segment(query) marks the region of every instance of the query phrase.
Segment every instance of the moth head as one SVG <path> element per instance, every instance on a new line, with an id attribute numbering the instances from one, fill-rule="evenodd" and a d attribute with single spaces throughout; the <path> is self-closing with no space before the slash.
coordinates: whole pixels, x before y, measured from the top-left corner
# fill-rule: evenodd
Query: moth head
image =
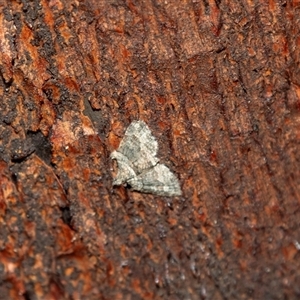
<path id="1" fill-rule="evenodd" d="M 143 184 L 141 180 L 140 181 L 137 177 L 133 177 L 133 178 L 127 180 L 127 185 L 128 185 L 130 189 L 134 190 L 139 191 L 143 188 Z"/>

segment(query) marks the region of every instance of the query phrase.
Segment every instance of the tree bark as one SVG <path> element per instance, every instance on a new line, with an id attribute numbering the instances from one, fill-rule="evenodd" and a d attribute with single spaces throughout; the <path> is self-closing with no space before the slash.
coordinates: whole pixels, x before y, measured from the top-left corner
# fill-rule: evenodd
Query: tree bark
<path id="1" fill-rule="evenodd" d="M 107 1 L 86 0 L 76 1 L 59 0 L 9 1 L 1 0 L 0 5 L 0 118 L 0 299 L 298 299 L 300 295 L 300 148 L 300 2 L 296 0 L 248 1 L 244 0 L 152 1 L 113 0 Z M 112 187 L 116 169 L 109 156 L 118 147 L 126 129 L 133 120 L 144 120 L 159 143 L 158 158 L 179 177 L 183 195 L 178 197 L 164 197 L 130 191 L 127 187 Z"/>

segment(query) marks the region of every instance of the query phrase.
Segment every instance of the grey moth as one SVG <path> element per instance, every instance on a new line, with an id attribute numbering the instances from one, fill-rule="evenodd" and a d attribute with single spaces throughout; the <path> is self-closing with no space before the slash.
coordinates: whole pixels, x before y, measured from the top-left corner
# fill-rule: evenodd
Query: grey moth
<path id="1" fill-rule="evenodd" d="M 157 141 L 144 121 L 138 120 L 132 122 L 127 129 L 118 149 L 112 152 L 110 156 L 113 159 L 117 160 L 118 169 L 116 178 L 113 181 L 113 185 L 127 185 L 133 190 L 141 192 L 165 196 L 178 196 L 182 194 L 178 179 L 176 177 L 167 166 L 159 162 L 157 156 L 158 145 Z"/>

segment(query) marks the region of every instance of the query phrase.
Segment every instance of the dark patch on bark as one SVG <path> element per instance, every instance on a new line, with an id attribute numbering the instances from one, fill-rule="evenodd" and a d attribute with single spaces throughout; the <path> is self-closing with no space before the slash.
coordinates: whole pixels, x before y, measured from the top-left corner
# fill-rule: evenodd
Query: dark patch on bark
<path id="1" fill-rule="evenodd" d="M 51 145 L 49 140 L 48 137 L 44 136 L 41 131 L 33 132 L 28 130 L 27 134 L 27 138 L 29 143 L 32 143 L 33 146 L 35 151 L 35 154 L 39 156 L 43 161 L 49 165 L 50 165 L 51 161 Z"/>

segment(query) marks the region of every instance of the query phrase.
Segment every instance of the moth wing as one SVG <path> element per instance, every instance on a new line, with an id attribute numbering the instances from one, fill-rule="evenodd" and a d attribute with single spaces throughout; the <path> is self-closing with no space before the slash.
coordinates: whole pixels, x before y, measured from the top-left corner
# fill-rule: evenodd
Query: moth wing
<path id="1" fill-rule="evenodd" d="M 126 131 L 124 136 L 117 151 L 123 154 L 130 162 L 133 167 L 134 171 L 139 174 L 144 170 L 152 167 L 156 165 L 159 160 L 156 156 L 158 148 L 158 144 L 155 138 L 152 134 L 149 128 L 144 121 L 133 121 L 129 126 Z"/>
<path id="2" fill-rule="evenodd" d="M 115 179 L 113 181 L 113 185 L 120 185 L 126 182 L 130 179 L 136 177 L 136 175 L 133 169 L 131 164 L 128 160 L 126 156 L 125 156 L 121 153 L 117 151 L 113 151 L 110 156 L 112 159 L 116 159 L 117 160 L 118 168 L 117 175 Z"/>
<path id="3" fill-rule="evenodd" d="M 148 170 L 142 173 L 128 182 L 131 186 L 133 190 L 135 190 L 146 193 L 151 193 L 163 196 L 179 196 L 182 194 L 178 179 L 176 177 L 170 170 L 169 168 L 162 164 L 158 164 L 153 168 Z"/>

